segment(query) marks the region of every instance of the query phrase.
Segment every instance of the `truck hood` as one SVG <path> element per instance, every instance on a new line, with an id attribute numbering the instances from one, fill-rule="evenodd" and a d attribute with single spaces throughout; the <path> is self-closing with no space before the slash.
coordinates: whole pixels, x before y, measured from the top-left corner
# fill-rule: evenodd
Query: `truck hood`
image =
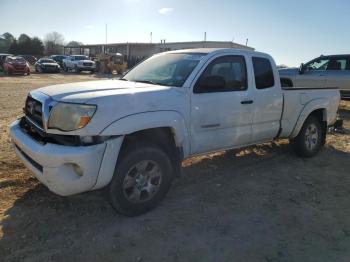
<path id="1" fill-rule="evenodd" d="M 113 122 L 126 116 L 145 112 L 166 111 L 175 111 L 181 114 L 185 112 L 189 104 L 187 93 L 187 88 L 163 86 L 119 80 L 101 80 L 96 81 L 56 85 L 42 88 L 35 90 L 41 92 L 49 96 L 56 101 L 64 102 L 83 103 L 97 105 L 97 111 L 89 124 L 84 128 L 70 133 L 77 135 L 86 134 L 96 135 L 96 131 L 100 131 Z"/>
<path id="2" fill-rule="evenodd" d="M 170 87 L 141 83 L 127 81 L 117 80 L 100 80 L 96 81 L 80 82 L 75 83 L 63 84 L 49 86 L 38 89 L 37 90 L 49 96 L 56 101 L 66 102 L 81 103 L 88 103 L 95 102 L 105 97 L 120 95 L 134 95 L 138 93 L 149 93 L 162 90 L 170 89 Z"/>

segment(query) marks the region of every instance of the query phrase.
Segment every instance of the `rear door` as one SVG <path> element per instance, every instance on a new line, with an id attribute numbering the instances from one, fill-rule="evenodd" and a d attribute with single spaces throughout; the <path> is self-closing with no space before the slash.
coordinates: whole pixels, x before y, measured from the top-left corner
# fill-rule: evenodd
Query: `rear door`
<path id="1" fill-rule="evenodd" d="M 251 140 L 252 108 L 251 87 L 250 74 L 247 70 L 246 55 L 227 55 L 212 58 L 206 65 L 195 81 L 191 96 L 191 153 L 196 154 L 230 148 L 240 145 L 244 145 L 249 144 Z M 198 83 L 211 77 L 224 80 L 223 84 L 224 88 L 201 89 Z"/>
<path id="2" fill-rule="evenodd" d="M 342 93 L 348 93 L 349 96 L 350 94 L 350 62 L 349 64 L 350 57 L 346 56 L 338 56 L 332 58 L 329 63 L 326 70 L 327 72 L 327 77 L 326 86 L 329 87 L 336 87 L 340 89 Z"/>
<path id="3" fill-rule="evenodd" d="M 330 60 L 328 57 L 320 57 L 310 62 L 305 65 L 305 71 L 301 74 L 296 75 L 296 80 L 294 84 L 295 87 L 309 87 L 320 88 L 325 87 L 326 81 L 326 69 L 328 64 Z"/>
<path id="4" fill-rule="evenodd" d="M 271 58 L 265 57 L 253 56 L 251 59 L 255 82 L 254 93 L 252 135 L 252 140 L 254 143 L 266 141 L 273 139 L 278 134 L 280 126 L 280 122 L 283 106 L 283 97 L 279 83 L 279 79 L 274 76 L 279 76 L 274 63 Z"/>

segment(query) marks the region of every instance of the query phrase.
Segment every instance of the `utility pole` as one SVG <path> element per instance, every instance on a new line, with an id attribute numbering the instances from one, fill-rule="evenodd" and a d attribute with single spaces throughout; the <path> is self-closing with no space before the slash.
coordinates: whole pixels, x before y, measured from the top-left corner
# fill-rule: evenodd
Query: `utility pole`
<path id="1" fill-rule="evenodd" d="M 105 53 L 107 53 L 107 23 L 105 26 L 105 39 L 106 43 L 105 48 Z"/>
<path id="2" fill-rule="evenodd" d="M 246 40 L 246 47 L 248 44 L 248 37 Z"/>
<path id="3" fill-rule="evenodd" d="M 203 47 L 206 47 L 206 40 L 207 36 L 205 31 L 204 34 L 204 38 Z"/>

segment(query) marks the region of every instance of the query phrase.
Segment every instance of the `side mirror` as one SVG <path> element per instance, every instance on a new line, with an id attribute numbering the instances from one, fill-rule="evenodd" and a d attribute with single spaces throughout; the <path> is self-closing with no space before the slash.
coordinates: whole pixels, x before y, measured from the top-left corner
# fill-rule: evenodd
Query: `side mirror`
<path id="1" fill-rule="evenodd" d="M 202 93 L 217 92 L 222 91 L 224 90 L 226 86 L 226 82 L 224 78 L 222 76 L 218 76 L 214 75 L 215 76 L 209 76 L 201 78 L 199 80 L 196 84 L 194 88 L 194 93 Z"/>
<path id="2" fill-rule="evenodd" d="M 299 74 L 304 74 L 306 69 L 304 64 L 302 62 L 299 69 Z"/>

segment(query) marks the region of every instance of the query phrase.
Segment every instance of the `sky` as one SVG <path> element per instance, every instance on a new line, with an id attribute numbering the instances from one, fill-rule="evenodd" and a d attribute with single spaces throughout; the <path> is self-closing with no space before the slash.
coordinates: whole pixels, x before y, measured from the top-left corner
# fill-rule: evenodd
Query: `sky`
<path id="1" fill-rule="evenodd" d="M 56 31 L 62 34 L 67 42 L 73 40 L 89 44 L 105 43 L 105 24 L 109 25 L 107 39 L 109 43 L 124 42 L 150 42 L 150 33 L 152 32 L 153 42 L 160 42 L 160 39 L 166 39 L 166 42 L 191 41 L 202 41 L 206 32 L 208 41 L 233 41 L 244 45 L 248 38 L 248 45 L 259 51 L 268 53 L 274 57 L 277 64 L 285 64 L 289 66 L 296 66 L 320 55 L 350 53 L 349 15 L 350 7 L 350 0 L 296 0 L 290 1 L 274 0 L 159 0 L 71 0 L 0 0 L 0 12 L 1 16 L 0 33 L 9 32 L 17 37 L 22 33 L 43 38 L 48 32 Z"/>

